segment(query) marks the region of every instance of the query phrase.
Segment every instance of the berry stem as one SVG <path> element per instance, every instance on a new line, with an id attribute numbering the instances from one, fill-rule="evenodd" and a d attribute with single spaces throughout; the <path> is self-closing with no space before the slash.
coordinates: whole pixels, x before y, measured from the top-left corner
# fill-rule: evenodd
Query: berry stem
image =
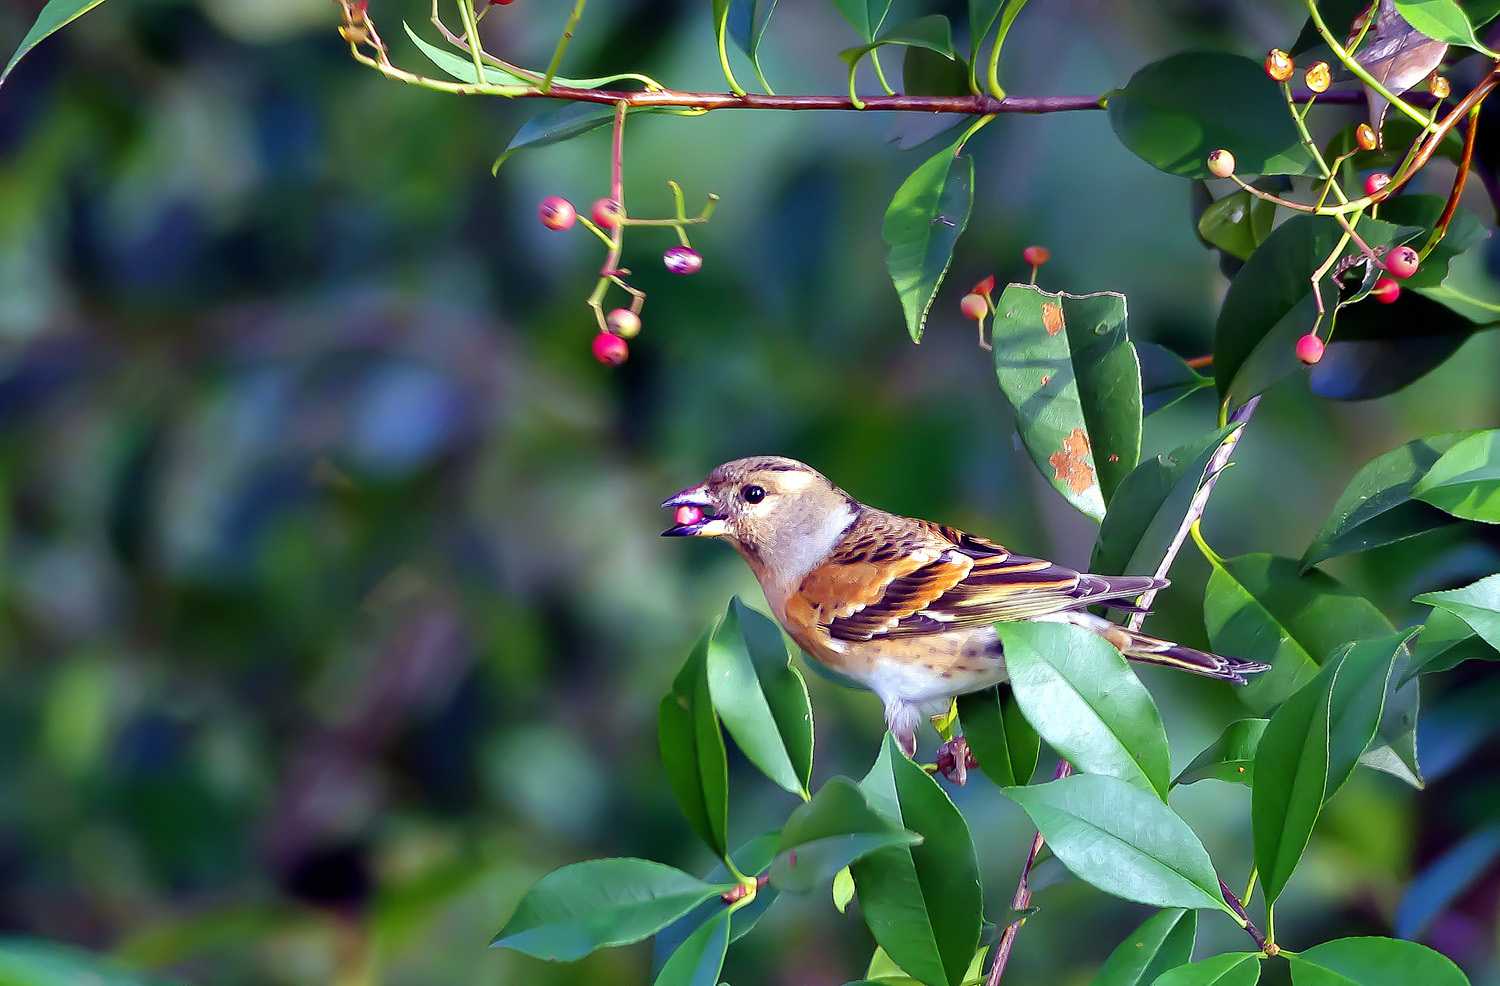
<path id="1" fill-rule="evenodd" d="M 1424 260 L 1445 235 L 1448 227 L 1456 212 L 1470 169 L 1475 146 L 1480 105 L 1476 103 L 1469 113 L 1462 155 L 1448 200 L 1427 242 L 1419 253 L 1419 257 Z"/>
<path id="2" fill-rule="evenodd" d="M 869 54 L 870 60 L 876 74 L 877 80 L 884 92 L 888 95 L 895 95 L 895 91 L 889 84 L 886 78 L 879 60 L 879 53 L 878 49 L 872 49 Z"/>
<path id="3" fill-rule="evenodd" d="M 730 89 L 735 95 L 743 97 L 747 92 L 738 84 L 731 67 L 726 46 L 727 22 L 730 4 L 724 3 L 718 21 L 715 25 L 715 29 L 718 57 L 723 74 Z"/>
<path id="4" fill-rule="evenodd" d="M 1311 19 L 1321 36 L 1341 63 L 1366 85 L 1373 89 L 1414 122 L 1429 132 L 1433 132 L 1431 122 L 1402 98 L 1389 90 L 1356 60 L 1350 50 L 1344 48 L 1332 34 L 1319 11 L 1316 0 L 1305 0 Z"/>
<path id="5" fill-rule="evenodd" d="M 457 0 L 459 8 L 461 22 L 464 27 L 465 37 L 469 42 L 468 47 L 472 62 L 474 66 L 477 80 L 482 81 L 486 80 L 483 60 L 480 53 L 482 46 L 478 33 L 478 24 L 471 0 Z"/>
<path id="6" fill-rule="evenodd" d="M 1012 0 L 1006 6 L 1001 16 L 996 38 L 988 60 L 987 85 L 990 94 L 997 99 L 1004 100 L 1007 95 L 998 80 L 998 63 L 1003 46 L 1009 31 L 1017 16 L 1026 4 L 1026 0 Z"/>
<path id="7" fill-rule="evenodd" d="M 537 91 L 544 95 L 548 93 L 551 88 L 552 81 L 560 65 L 565 52 L 573 36 L 573 32 L 580 19 L 587 0 L 575 0 L 573 8 Z"/>

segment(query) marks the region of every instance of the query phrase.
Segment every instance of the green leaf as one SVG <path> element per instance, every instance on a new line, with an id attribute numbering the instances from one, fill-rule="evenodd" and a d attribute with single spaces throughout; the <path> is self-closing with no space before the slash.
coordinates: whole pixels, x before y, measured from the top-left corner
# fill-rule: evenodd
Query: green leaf
<path id="1" fill-rule="evenodd" d="M 977 62 L 978 54 L 985 38 L 989 33 L 1007 0 L 968 0 L 968 10 L 971 44 L 969 61 L 973 63 Z"/>
<path id="2" fill-rule="evenodd" d="M 715 915 L 691 934 L 664 964 L 655 981 L 655 986 L 716 986 L 729 941 L 730 915 L 727 910 Z"/>
<path id="3" fill-rule="evenodd" d="M 1324 801 L 1329 800 L 1344 784 L 1376 735 L 1388 696 L 1394 663 L 1415 631 L 1405 631 L 1382 638 L 1351 643 L 1343 653 L 1329 702 L 1329 749 Z"/>
<path id="4" fill-rule="evenodd" d="M 969 64 L 962 59 L 951 57 L 924 47 L 908 46 L 903 57 L 902 82 L 902 91 L 909 95 L 969 95 Z"/>
<path id="5" fill-rule="evenodd" d="M 1092 982 L 1092 986 L 1151 986 L 1163 972 L 1190 960 L 1196 933 L 1197 911 L 1174 908 L 1160 911 L 1148 919 L 1114 949 Z"/>
<path id="6" fill-rule="evenodd" d="M 0 986 L 129 986 L 170 986 L 169 981 L 142 971 L 134 970 L 114 960 L 73 947 L 39 939 L 16 937 L 0 938 Z"/>
<path id="7" fill-rule="evenodd" d="M 572 102 L 538 114 L 520 127 L 495 163 L 494 171 L 516 151 L 525 148 L 538 148 L 567 141 L 590 131 L 612 124 L 616 108 L 607 104 Z M 639 107 L 628 110 L 630 115 L 678 112 L 668 107 Z"/>
<path id="8" fill-rule="evenodd" d="M 1018 621 L 997 624 L 1014 692 L 1022 711 L 1044 740 L 1082 771 L 1121 778 L 1165 798 L 1169 787 L 1170 757 L 1163 723 L 1154 701 L 1116 648 L 1092 631 L 1067 624 Z"/>
<path id="9" fill-rule="evenodd" d="M 1491 429 L 1470 435 L 1449 448 L 1413 489 L 1413 496 L 1457 517 L 1495 524 L 1500 522 L 1500 429 Z"/>
<path id="10" fill-rule="evenodd" d="M 719 897 L 711 897 L 656 934 L 653 944 L 653 968 L 659 971 L 665 962 L 691 934 L 730 906 Z M 780 830 L 760 834 L 730 854 L 739 873 L 758 874 L 770 867 L 780 836 Z M 730 916 L 730 943 L 736 941 L 749 932 L 779 895 L 779 888 L 768 885 L 758 889 L 754 900 L 735 909 Z M 704 878 L 704 882 L 715 885 L 732 885 L 735 879 L 721 862 Z"/>
<path id="11" fill-rule="evenodd" d="M 1268 237 L 1272 231 L 1276 208 L 1274 203 L 1252 196 L 1250 192 L 1242 189 L 1215 201 L 1206 209 L 1198 222 L 1198 229 L 1201 236 L 1216 247 L 1242 260 L 1247 259 Z"/>
<path id="12" fill-rule="evenodd" d="M 892 0 L 833 0 L 835 6 L 844 18 L 859 35 L 867 40 L 873 39 L 882 26 L 890 8 Z"/>
<path id="13" fill-rule="evenodd" d="M 927 315 L 951 260 L 953 248 L 969 219 L 973 196 L 973 158 L 959 155 L 961 141 L 940 152 L 918 167 L 899 188 L 885 214 L 882 230 L 883 239 L 890 248 L 887 259 L 888 270 L 903 307 L 911 339 L 920 342 Z"/>
<path id="14" fill-rule="evenodd" d="M 792 667 L 780 629 L 771 619 L 752 609 L 735 596 L 712 639 L 707 654 L 707 678 L 713 705 L 729 734 L 751 762 L 783 789 L 806 796 L 812 766 L 813 732 L 810 703 L 801 674 Z"/>
<path id="15" fill-rule="evenodd" d="M 1205 478 L 1212 458 L 1225 442 L 1241 434 L 1243 423 L 1228 425 L 1170 452 L 1142 462 L 1124 479 L 1113 497 L 1098 534 L 1089 570 L 1101 574 L 1153 574 L 1181 528 L 1181 521 Z"/>
<path id="16" fill-rule="evenodd" d="M 1259 981 L 1261 952 L 1249 953 L 1226 953 L 1170 970 L 1155 981 L 1154 986 L 1254 986 Z"/>
<path id="17" fill-rule="evenodd" d="M 805 893 L 828 883 L 843 868 L 874 851 L 894 846 L 908 846 L 921 842 L 921 837 L 894 823 L 871 807 L 859 786 L 847 778 L 835 777 L 822 786 L 814 798 L 794 811 L 783 828 L 770 869 L 772 885 L 792 892 Z"/>
<path id="18" fill-rule="evenodd" d="M 1369 462 L 1356 473 L 1335 504 L 1328 519 L 1310 544 L 1301 561 L 1305 569 L 1328 558 L 1389 544 L 1438 528 L 1450 522 L 1447 516 L 1428 505 L 1412 498 L 1413 489 L 1439 458 L 1461 440 L 1476 432 L 1467 431 L 1440 434 L 1412 441 Z"/>
<path id="19" fill-rule="evenodd" d="M 1299 953 L 1288 953 L 1294 986 L 1470 986 L 1468 980 L 1454 963 L 1445 956 L 1427 947 L 1411 941 L 1377 937 L 1339 939 L 1320 944 Z"/>
<path id="20" fill-rule="evenodd" d="M 1186 53 L 1169 57 L 1140 69 L 1123 89 L 1108 93 L 1107 108 L 1112 128 L 1125 146 L 1152 166 L 1175 175 L 1209 178 L 1206 157 L 1217 148 L 1232 152 L 1242 175 L 1310 174 L 1314 167 L 1290 118 L 1280 88 L 1266 80 L 1262 65 L 1242 56 L 1210 53 Z"/>
<path id="21" fill-rule="evenodd" d="M 1394 629 L 1374 605 L 1316 568 L 1303 573 L 1296 560 L 1265 554 L 1249 554 L 1214 564 L 1204 601 L 1204 620 L 1214 652 L 1271 664 L 1271 669 L 1234 692 L 1257 715 L 1270 710 L 1315 676 L 1320 666 L 1349 641 L 1384 637 Z"/>
<path id="22" fill-rule="evenodd" d="M 694 831 L 722 858 L 727 850 L 727 759 L 723 739 L 708 689 L 707 676 L 707 657 L 712 632 L 700 639 L 674 681 L 672 690 L 660 702 L 658 721 L 661 752 L 670 788 Z"/>
<path id="23" fill-rule="evenodd" d="M 1200 389 L 1212 386 L 1213 380 L 1200 374 L 1175 353 L 1158 344 L 1138 341 L 1133 343 L 1141 366 L 1143 413 L 1149 415 L 1172 405 Z"/>
<path id="24" fill-rule="evenodd" d="M 642 859 L 618 858 L 587 861 L 566 866 L 545 876 L 524 895 L 513 915 L 491 943 L 491 947 L 507 947 L 545 960 L 572 961 L 598 948 L 632 943 L 656 933 L 710 897 L 728 891 L 733 885 L 710 885 L 672 867 Z"/>
<path id="25" fill-rule="evenodd" d="M 1002 787 L 1027 784 L 1035 771 L 1040 753 L 1040 738 L 1021 712 L 1011 688 L 998 686 L 957 696 L 958 710 L 964 736 L 979 768 L 990 780 Z"/>
<path id="26" fill-rule="evenodd" d="M 1462 46 L 1483 52 L 1489 51 L 1475 36 L 1473 28 L 1462 9 L 1455 0 L 1394 0 L 1395 8 L 1411 27 L 1422 34 L 1432 39 Z"/>
<path id="27" fill-rule="evenodd" d="M 1423 625 L 1415 644 L 1411 663 L 1402 682 L 1418 674 L 1446 671 L 1469 659 L 1500 661 L 1500 651 L 1484 643 L 1471 626 L 1459 616 L 1445 609 L 1434 607 Z"/>
<path id="28" fill-rule="evenodd" d="M 481 81 L 471 58 L 433 45 L 422 39 L 404 20 L 403 27 L 411 40 L 424 55 L 446 74 L 459 81 L 473 83 Z M 485 65 L 483 82 L 502 85 L 533 86 L 538 82 L 515 74 L 497 66 Z M 602 77 L 582 79 L 554 77 L 554 84 L 567 87 L 584 89 L 595 88 L 633 77 L 629 72 Z M 614 106 L 605 104 L 584 104 L 604 111 L 607 118 L 614 116 Z"/>
<path id="29" fill-rule="evenodd" d="M 758 50 L 777 0 L 730 0 L 727 21 L 728 35 L 734 42 L 751 60 L 759 74 Z"/>
<path id="30" fill-rule="evenodd" d="M 1154 796 L 1118 778 L 1093 774 L 1077 774 L 1051 783 L 1006 789 L 1004 793 L 1026 811 L 1056 856 L 1074 875 L 1115 896 L 1161 907 L 1215 908 L 1227 911 L 1209 855 L 1187 823 Z"/>
<path id="31" fill-rule="evenodd" d="M 1258 745 L 1255 762 L 1255 783 L 1252 788 L 1251 816 L 1255 863 L 1259 871 L 1267 906 L 1274 904 L 1301 858 L 1323 804 L 1330 766 L 1331 700 L 1341 661 L 1334 659 L 1322 672 L 1291 696 L 1271 718 Z"/>
<path id="32" fill-rule="evenodd" d="M 50 0 L 39 13 L 35 22 L 20 43 L 0 74 L 0 84 L 4 83 L 21 58 L 45 38 L 100 4 L 104 0 Z"/>
<path id="33" fill-rule="evenodd" d="M 1058 491 L 1079 510 L 1099 521 L 1104 515 L 1104 504 L 1139 461 L 1142 408 L 1139 363 L 1126 331 L 1125 296 L 1110 292 L 1083 296 L 1046 293 L 1032 285 L 1009 284 L 997 302 L 992 335 L 997 378 L 1017 417 L 1017 427 L 1033 461 Z"/>
<path id="34" fill-rule="evenodd" d="M 1177 777 L 1173 784 L 1189 784 L 1208 778 L 1251 786 L 1254 779 L 1254 763 L 1257 747 L 1267 724 L 1267 719 L 1247 718 L 1230 723 L 1215 742 L 1201 752 Z"/>
<path id="35" fill-rule="evenodd" d="M 1415 602 L 1431 605 L 1457 616 L 1471 627 L 1477 635 L 1494 648 L 1500 648 L 1500 574 L 1489 576 L 1465 587 L 1445 591 L 1424 593 L 1415 597 Z"/>
<path id="36" fill-rule="evenodd" d="M 883 46 L 896 45 L 924 48 L 952 59 L 956 57 L 952 42 L 950 25 L 946 17 L 934 14 L 915 19 L 892 29 L 865 44 L 840 51 L 838 57 L 852 68 L 868 53 Z"/>
<path id="37" fill-rule="evenodd" d="M 903 754 L 888 733 L 879 758 L 861 785 L 869 802 L 895 824 L 922 835 L 921 845 L 887 848 L 871 854 L 851 866 L 862 913 L 875 941 L 902 969 L 928 986 L 958 986 L 977 948 L 982 924 L 982 904 L 977 859 L 966 822 L 933 778 Z"/>
<path id="38" fill-rule="evenodd" d="M 1215 329 L 1214 362 L 1215 378 L 1221 397 L 1231 397 L 1240 403 L 1302 367 L 1293 354 L 1295 339 L 1310 329 L 1316 316 L 1311 277 L 1340 241 L 1344 230 L 1330 217 L 1296 215 L 1282 224 L 1258 247 L 1233 280 L 1221 308 Z M 1359 225 L 1360 236 L 1372 247 L 1388 246 L 1398 238 L 1399 228 L 1380 221 L 1366 220 Z M 1319 283 L 1325 306 L 1331 311 L 1338 298 L 1338 285 L 1329 276 Z M 1345 254 L 1358 253 L 1357 248 L 1346 244 Z M 1280 95 L 1281 119 L 1288 117 Z"/>

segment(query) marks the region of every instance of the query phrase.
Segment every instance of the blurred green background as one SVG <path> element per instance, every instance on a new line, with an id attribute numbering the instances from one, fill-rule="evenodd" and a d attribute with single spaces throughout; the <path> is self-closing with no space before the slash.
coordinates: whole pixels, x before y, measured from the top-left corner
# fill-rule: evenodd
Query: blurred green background
<path id="1" fill-rule="evenodd" d="M 976 208 L 922 346 L 909 343 L 885 268 L 879 223 L 891 193 L 922 156 L 897 150 L 888 115 L 717 112 L 698 119 L 645 116 L 627 127 L 625 171 L 632 215 L 669 211 L 668 178 L 724 201 L 694 239 L 706 262 L 695 278 L 670 277 L 656 260 L 670 233 L 632 231 L 624 260 L 649 296 L 629 363 L 612 371 L 591 359 L 588 294 L 603 253 L 592 236 L 543 230 L 535 204 L 554 193 L 583 205 L 608 192 L 607 132 L 515 157 L 492 179 L 489 166 L 518 126 L 548 104 L 450 97 L 386 81 L 350 60 L 327 0 L 116 0 L 39 46 L 0 92 L 0 931 L 111 952 L 180 981 L 209 984 L 647 983 L 649 944 L 558 967 L 483 948 L 531 880 L 560 864 L 603 855 L 644 856 L 702 872 L 712 865 L 671 802 L 656 750 L 655 706 L 694 639 L 734 593 L 764 606 L 748 570 L 724 546 L 661 540 L 660 500 L 727 458 L 770 451 L 806 459 L 865 502 L 941 520 L 1077 566 L 1087 562 L 1095 528 L 1045 486 L 1016 444 L 1011 416 L 956 301 L 982 275 L 1023 280 L 1022 246 L 1048 245 L 1045 288 L 1126 293 L 1132 334 L 1192 356 L 1207 352 L 1224 279 L 1193 233 L 1187 182 L 1155 172 L 1120 148 L 1101 112 L 1001 119 L 976 138 Z M 1364 770 L 1332 804 L 1278 917 L 1278 937 L 1296 949 L 1338 934 L 1388 933 L 1410 878 L 1466 837 L 1500 823 L 1493 709 L 1500 679 L 1471 665 L 1424 683 L 1426 794 Z M 1370 403 L 1330 404 L 1295 377 L 1268 394 L 1204 522 L 1218 551 L 1300 554 L 1356 467 L 1421 434 L 1500 423 L 1500 333 L 1489 332 L 1404 393 Z M 1016 24 L 1001 77 L 1017 94 L 1102 93 L 1151 60 L 1194 46 L 1256 53 L 1296 36 L 1300 3 L 1057 1 L 1030 5 Z M 638 69 L 679 88 L 721 90 L 707 0 L 594 0 L 568 56 L 567 75 Z M 728 958 L 726 981 L 819 986 L 859 978 L 872 945 L 861 924 L 817 898 L 781 900 Z M 1080 984 L 1146 911 L 1072 882 L 1042 891 L 1006 981 Z M 1418 617 L 1413 593 L 1465 584 L 1498 568 L 1500 537 L 1469 525 L 1328 565 L 1402 624 Z M 828 3 L 782 0 L 762 57 L 778 92 L 838 92 L 851 32 Z M 1463 871 L 1477 881 L 1420 934 L 1483 983 L 1500 983 L 1493 851 Z M 817 779 L 866 771 L 882 730 L 876 699 L 809 675 L 817 721 Z M 982 778 L 954 794 L 974 828 L 992 910 L 1008 903 L 1031 830 Z M 1148 669 L 1180 767 L 1240 711 L 1229 689 Z M 1175 796 L 1233 884 L 1249 870 L 1248 792 L 1205 782 Z M 520 0 L 485 19 L 486 45 L 528 64 L 544 63 L 571 4 Z M 1150 627 L 1201 645 L 1204 562 L 1188 549 Z M 794 800 L 734 762 L 731 830 L 741 841 L 781 823 Z M 1147 421 L 1147 454 L 1165 451 L 1213 426 L 1213 397 L 1203 393 Z M 400 59 L 423 71 L 399 24 L 426 25 L 421 0 L 375 0 L 370 11 Z M 9 53 L 41 6 L 25 0 L 0 7 L 0 48 Z M 1243 948 L 1233 924 L 1208 916 L 1199 942 Z M 1472 182 L 1470 206 L 1489 224 L 1495 211 Z M 1329 131 L 1355 117 L 1352 109 L 1315 117 Z M 924 5 L 962 20 L 963 3 Z"/>

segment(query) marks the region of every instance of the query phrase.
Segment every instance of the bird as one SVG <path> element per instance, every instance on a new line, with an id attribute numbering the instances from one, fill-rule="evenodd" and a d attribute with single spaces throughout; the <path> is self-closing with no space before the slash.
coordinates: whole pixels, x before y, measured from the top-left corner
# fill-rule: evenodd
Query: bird
<path id="1" fill-rule="evenodd" d="M 1086 611 L 1091 604 L 1138 612 L 1134 599 L 1169 582 L 1152 576 L 1107 576 L 1084 573 L 1043 559 L 1016 554 L 997 543 L 942 524 L 901 516 L 862 504 L 809 465 L 788 457 L 767 455 L 736 459 L 714 468 L 703 482 L 665 499 L 661 506 L 677 510 L 663 537 L 723 538 L 745 559 L 757 579 L 777 621 L 810 658 L 875 693 L 883 703 L 886 726 L 906 755 L 915 757 L 920 720 L 945 715 L 957 695 L 984 689 L 1008 679 L 996 622 L 1022 620 L 1069 623 L 1095 632 L 1133 661 L 1172 667 L 1239 685 L 1270 665 L 1213 654 L 1147 635 Z M 954 754 L 961 784 L 968 752 L 961 745 Z"/>

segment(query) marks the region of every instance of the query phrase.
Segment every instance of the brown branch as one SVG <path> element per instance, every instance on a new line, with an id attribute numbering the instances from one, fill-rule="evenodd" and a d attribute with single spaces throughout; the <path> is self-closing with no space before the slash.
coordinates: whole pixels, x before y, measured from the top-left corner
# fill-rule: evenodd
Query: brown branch
<path id="1" fill-rule="evenodd" d="M 997 947 L 995 959 L 984 986 L 998 986 L 1007 964 L 1017 935 L 1025 918 L 1020 918 L 1009 924 L 1003 933 Z M 1031 893 L 1029 882 L 1030 874 L 1044 841 L 1039 830 L 1035 835 L 1012 902 L 1012 911 L 1022 912 L 1030 905 Z M 1058 780 L 1071 775 L 1072 767 L 1066 760 L 1059 759 L 1053 778 Z"/>
<path id="2" fill-rule="evenodd" d="M 1244 923 L 1244 929 L 1260 949 L 1268 955 L 1274 955 L 1279 953 L 1279 948 L 1273 944 L 1268 944 L 1267 938 L 1249 918 L 1242 903 L 1226 883 L 1220 878 L 1219 883 L 1224 900 Z"/>

